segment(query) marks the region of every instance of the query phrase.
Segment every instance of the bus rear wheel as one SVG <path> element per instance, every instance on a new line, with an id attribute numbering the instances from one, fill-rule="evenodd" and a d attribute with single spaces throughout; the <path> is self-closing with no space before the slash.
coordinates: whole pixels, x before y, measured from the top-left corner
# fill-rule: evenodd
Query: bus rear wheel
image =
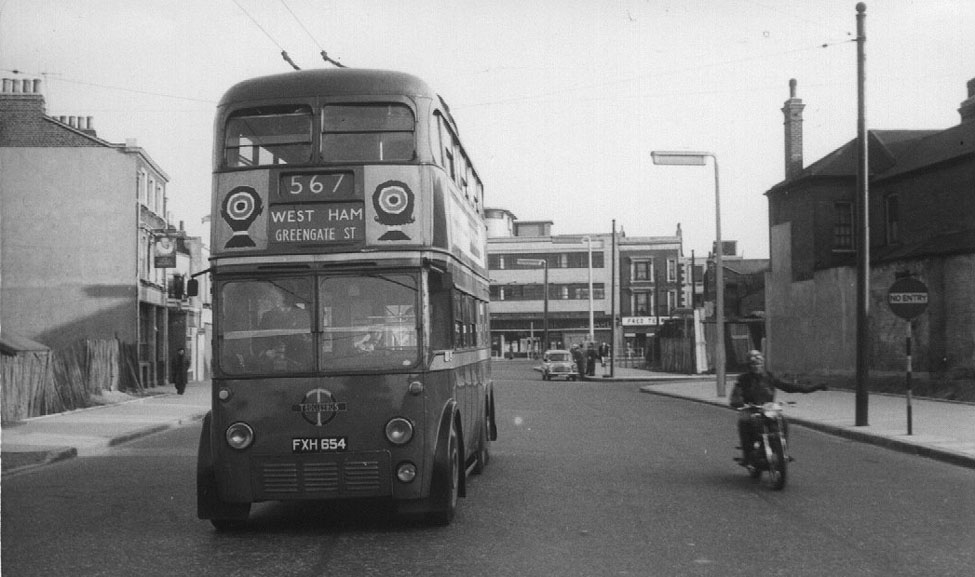
<path id="1" fill-rule="evenodd" d="M 449 525 L 455 516 L 459 497 L 461 468 L 459 445 L 459 435 L 455 424 L 450 427 L 444 463 L 439 467 L 438 476 L 435 480 L 439 490 L 437 496 L 441 507 L 430 515 L 431 521 L 435 524 L 443 526 Z"/>
<path id="2" fill-rule="evenodd" d="M 475 456 L 475 464 L 473 469 L 473 473 L 480 474 L 485 470 L 490 461 L 490 446 L 489 415 L 485 413 L 485 416 L 482 428 L 479 446 Z"/>

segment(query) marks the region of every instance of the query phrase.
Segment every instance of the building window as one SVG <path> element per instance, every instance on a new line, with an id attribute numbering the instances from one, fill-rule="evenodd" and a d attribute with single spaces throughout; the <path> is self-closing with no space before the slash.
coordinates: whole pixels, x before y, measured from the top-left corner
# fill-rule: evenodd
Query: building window
<path id="1" fill-rule="evenodd" d="M 652 301 L 652 294 L 647 292 L 641 292 L 632 294 L 632 308 L 634 316 L 650 316 L 653 304 Z"/>
<path id="2" fill-rule="evenodd" d="M 897 195 L 891 195 L 886 197 L 885 202 L 885 227 L 887 244 L 893 244 L 899 242 L 899 200 Z"/>
<path id="3" fill-rule="evenodd" d="M 145 170 L 140 170 L 137 176 L 137 194 L 140 203 L 144 205 L 147 203 L 147 196 L 148 176 Z"/>
<path id="4" fill-rule="evenodd" d="M 677 263 L 676 259 L 667 259 L 667 282 L 677 282 Z"/>
<path id="5" fill-rule="evenodd" d="M 853 207 L 851 202 L 837 202 L 834 206 L 834 219 L 833 250 L 854 250 L 853 214 Z"/>
<path id="6" fill-rule="evenodd" d="M 564 254 L 566 264 L 565 268 L 576 268 L 589 269 L 589 253 L 588 252 L 568 253 Z M 602 252 L 592 252 L 592 269 L 604 268 L 604 260 Z"/>
<path id="7" fill-rule="evenodd" d="M 631 280 L 638 281 L 653 281 L 653 273 L 652 260 L 636 260 L 632 262 L 631 269 Z"/>
<path id="8" fill-rule="evenodd" d="M 671 290 L 667 292 L 667 315 L 672 315 L 674 309 L 678 307 L 677 297 L 678 296 L 676 291 Z"/>

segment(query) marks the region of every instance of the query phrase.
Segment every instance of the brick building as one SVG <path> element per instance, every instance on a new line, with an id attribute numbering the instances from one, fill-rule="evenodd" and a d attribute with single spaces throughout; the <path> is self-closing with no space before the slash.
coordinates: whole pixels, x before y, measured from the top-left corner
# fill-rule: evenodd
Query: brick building
<path id="1" fill-rule="evenodd" d="M 679 225 L 675 236 L 631 237 L 621 232 L 616 235 L 615 262 L 613 233 L 552 235 L 552 221 L 520 221 L 505 209 L 487 209 L 489 267 L 491 278 L 491 305 L 492 343 L 495 356 L 511 352 L 517 356 L 527 354 L 535 342 L 535 350 L 585 345 L 589 340 L 591 312 L 593 342 L 613 344 L 622 356 L 627 349 L 638 359 L 652 358 L 656 331 L 679 308 L 688 306 L 695 289 L 686 278 L 692 266 L 682 255 L 682 236 Z M 527 260 L 544 261 L 548 269 L 548 343 L 544 342 L 545 312 L 544 267 L 523 262 Z M 613 332 L 613 307 L 615 299 L 617 330 Z M 592 299 L 588 293 L 591 278 Z"/>
<path id="2" fill-rule="evenodd" d="M 970 380 L 975 372 L 975 134 L 975 79 L 968 82 L 968 98 L 960 104 L 961 123 L 941 130 L 872 130 L 868 133 L 870 256 L 870 372 L 904 372 L 906 322 L 892 314 L 886 301 L 887 291 L 897 277 L 912 275 L 924 282 L 929 290 L 929 310 L 914 321 L 914 371 L 929 378 Z M 796 97 L 794 80 L 784 107 L 786 178 L 766 192 L 769 204 L 771 260 L 767 297 L 769 365 L 778 370 L 806 374 L 854 375 L 856 363 L 856 258 L 857 144 L 855 139 L 808 166 L 802 167 L 802 101 Z"/>
<path id="3" fill-rule="evenodd" d="M 184 346 L 191 352 L 198 350 L 194 338 L 201 327 L 201 301 L 182 298 L 173 274 L 179 271 L 180 280 L 204 262 L 202 242 L 172 228 L 166 212 L 168 175 L 134 140 L 119 145 L 98 137 L 90 116 L 48 117 L 39 80 L 4 79 L 0 102 L 0 318 L 2 329 L 59 349 L 83 339 L 115 339 L 136 349 L 139 375 L 143 384 L 162 384 L 168 381 L 167 360 L 173 347 Z M 161 237 L 172 237 L 174 268 L 157 268 L 155 258 Z"/>

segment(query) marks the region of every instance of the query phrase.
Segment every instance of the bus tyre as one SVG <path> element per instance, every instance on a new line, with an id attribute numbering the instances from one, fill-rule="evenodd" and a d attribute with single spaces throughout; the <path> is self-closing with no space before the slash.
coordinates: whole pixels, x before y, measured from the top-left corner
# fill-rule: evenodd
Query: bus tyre
<path id="1" fill-rule="evenodd" d="M 202 519 L 209 519 L 214 527 L 219 531 L 224 531 L 242 528 L 246 523 L 251 507 L 251 503 L 233 503 L 223 501 L 218 494 L 215 476 L 211 468 L 199 468 L 197 476 L 198 517 Z"/>
<path id="2" fill-rule="evenodd" d="M 204 419 L 199 448 L 197 468 L 197 505 L 198 519 L 209 519 L 215 528 L 220 531 L 230 530 L 240 528 L 246 523 L 251 507 L 251 503 L 232 503 L 223 501 L 219 496 L 215 473 L 211 463 L 210 439 L 211 415 L 207 414 Z"/>
<path id="3" fill-rule="evenodd" d="M 489 415 L 486 413 L 484 417 L 483 425 L 481 429 L 480 439 L 478 449 L 475 455 L 475 461 L 473 473 L 481 475 L 490 461 L 490 446 Z"/>
<path id="4" fill-rule="evenodd" d="M 431 514 L 431 519 L 434 524 L 445 526 L 450 524 L 455 516 L 460 489 L 460 476 L 462 472 L 460 459 L 459 438 L 456 425 L 452 424 L 450 428 L 445 451 L 442 459 L 436 469 L 436 474 L 434 481 L 437 488 L 435 495 L 439 508 Z"/>

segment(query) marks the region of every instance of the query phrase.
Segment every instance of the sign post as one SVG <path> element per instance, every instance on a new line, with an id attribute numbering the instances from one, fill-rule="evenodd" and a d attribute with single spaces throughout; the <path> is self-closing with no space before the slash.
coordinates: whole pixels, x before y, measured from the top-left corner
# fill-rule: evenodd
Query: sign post
<path id="1" fill-rule="evenodd" d="M 912 416 L 912 347 L 913 319 L 925 311 L 928 303 L 928 293 L 926 285 L 918 279 L 911 277 L 906 277 L 895 281 L 889 290 L 887 300 L 892 312 L 907 321 L 906 354 L 906 389 L 907 411 L 907 435 L 913 435 Z"/>

